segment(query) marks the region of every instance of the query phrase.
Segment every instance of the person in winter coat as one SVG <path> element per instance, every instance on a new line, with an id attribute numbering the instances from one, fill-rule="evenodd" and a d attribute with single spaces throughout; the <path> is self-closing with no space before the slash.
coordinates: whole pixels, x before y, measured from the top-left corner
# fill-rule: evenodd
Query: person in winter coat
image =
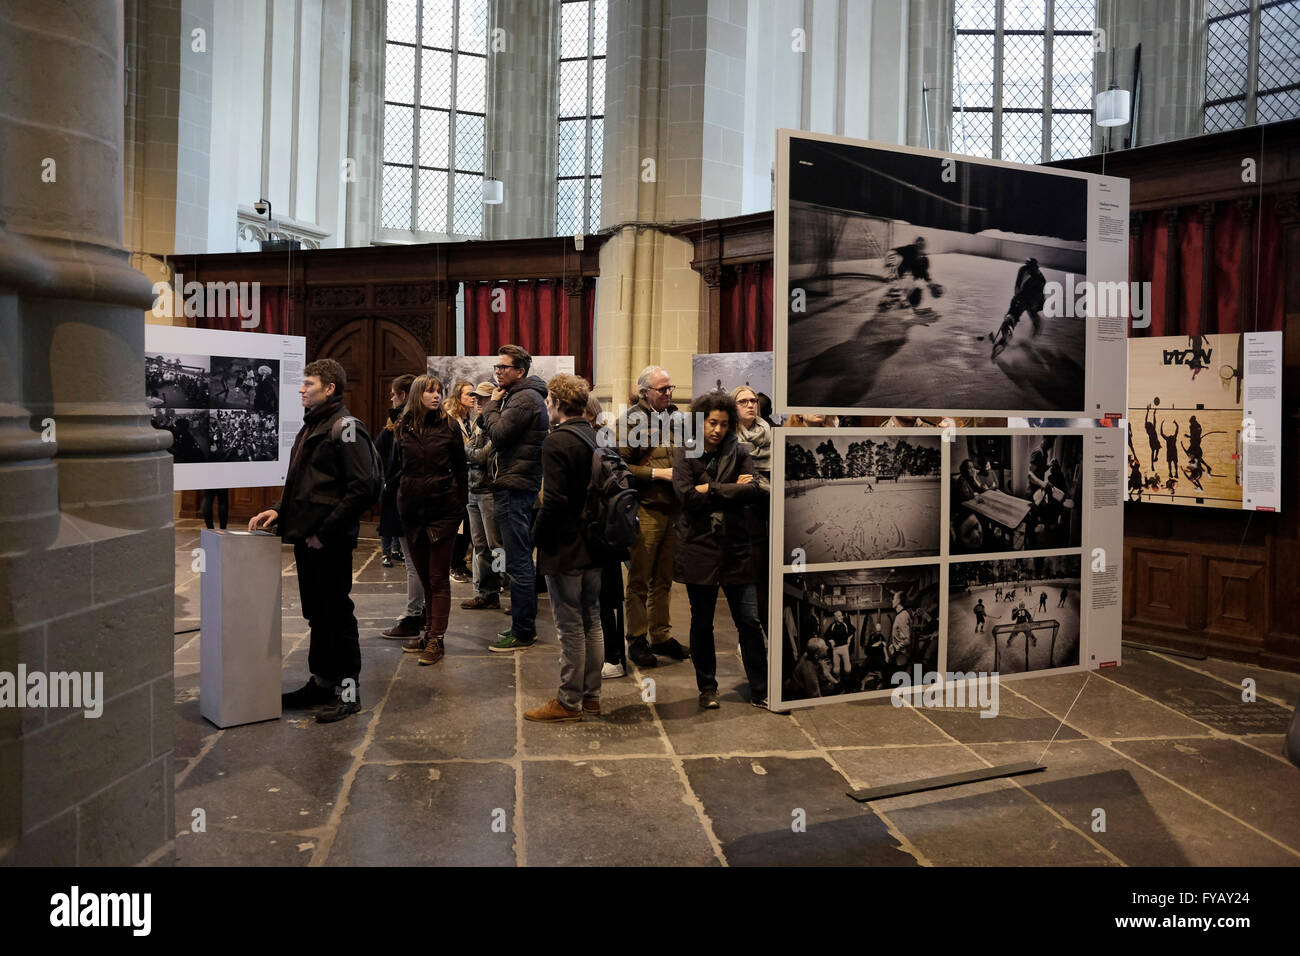
<path id="1" fill-rule="evenodd" d="M 533 506 L 541 486 L 541 449 L 548 430 L 547 387 L 539 376 L 530 375 L 531 355 L 518 345 L 504 345 L 498 350 L 499 360 L 494 367 L 497 385 L 482 414 L 484 431 L 497 451 L 497 474 L 492 489 L 498 529 L 505 552 L 506 566 L 510 579 L 511 627 L 499 635 L 501 639 L 489 646 L 491 651 L 510 652 L 530 647 L 535 643 L 537 598 L 532 535 Z"/>
<path id="2" fill-rule="evenodd" d="M 394 470 L 396 439 L 395 425 L 406 404 L 414 376 L 407 373 L 394 379 L 390 387 L 389 406 L 386 425 L 375 439 L 376 448 L 384 465 L 384 488 L 381 500 L 381 515 L 377 530 L 381 543 L 381 565 L 386 568 L 391 567 L 394 560 L 404 564 L 405 558 L 402 545 L 404 534 L 397 511 L 396 500 L 399 475 Z"/>
<path id="3" fill-rule="evenodd" d="M 467 453 L 474 407 L 472 396 L 474 384 L 464 380 L 458 380 L 448 393 L 443 402 L 443 411 L 460 427 Z M 452 580 L 458 583 L 472 583 L 472 573 L 466 562 L 472 543 L 467 513 L 464 517 L 462 527 L 458 533 L 452 561 L 451 576 Z"/>
<path id="4" fill-rule="evenodd" d="M 674 579 L 686 585 L 691 608 L 690 651 L 695 666 L 700 707 L 711 709 L 719 707 L 713 622 L 719 588 L 723 589 L 739 635 L 741 652 L 754 706 L 767 706 L 767 670 L 754 576 L 747 509 L 765 506 L 766 493 L 756 476 L 750 456 L 736 439 L 737 407 L 726 393 L 708 393 L 694 400 L 691 409 L 695 421 L 702 422 L 702 433 L 695 438 L 704 445 L 699 457 L 687 457 L 687 448 L 674 449 L 673 486 L 681 507 L 677 522 L 677 544 Z"/>
<path id="5" fill-rule="evenodd" d="M 399 514 L 406 533 L 409 559 L 414 563 L 425 592 L 425 633 L 403 645 L 404 650 L 420 653 L 419 665 L 436 664 L 444 655 L 444 640 L 450 609 L 450 568 L 456 533 L 465 511 L 467 499 L 467 471 L 462 432 L 440 407 L 441 385 L 435 376 L 425 375 L 415 378 L 406 406 L 397 426 L 397 441 L 402 465 L 397 501 Z"/>
<path id="6" fill-rule="evenodd" d="M 736 431 L 738 440 L 751 457 L 758 480 L 764 491 L 770 491 L 772 435 L 771 427 L 760 415 L 760 398 L 750 386 L 738 386 L 731 393 L 737 404 L 738 422 Z M 769 515 L 767 507 L 753 507 L 748 510 L 751 547 L 760 621 L 766 624 L 769 602 Z"/>
<path id="7" fill-rule="evenodd" d="M 583 378 L 561 373 L 548 382 L 547 412 L 555 426 L 542 445 L 543 484 L 541 505 L 532 531 L 538 548 L 538 567 L 545 577 L 560 642 L 560 685 L 553 700 L 524 714 L 529 721 L 554 722 L 574 721 L 600 714 L 600 696 L 604 650 L 600 602 L 602 571 L 585 542 L 582 515 L 592 474 L 592 457 L 597 434 L 584 416 L 588 400 L 588 384 Z"/>
<path id="8" fill-rule="evenodd" d="M 261 512 L 249 520 L 249 531 L 276 524 L 284 543 L 293 543 L 303 615 L 310 625 L 309 670 L 313 676 L 302 689 L 282 695 L 282 708 L 289 710 L 325 705 L 316 715 L 317 722 L 334 722 L 360 711 L 359 677 L 361 666 L 358 626 L 350 593 L 352 582 L 352 553 L 358 542 L 360 516 L 374 504 L 370 489 L 374 453 L 364 427 L 352 417 L 341 399 L 346 386 L 346 372 L 336 360 L 323 359 L 304 365 L 300 390 L 305 420 L 295 440 L 281 498 L 275 507 Z"/>
<path id="9" fill-rule="evenodd" d="M 492 382 L 481 382 L 471 394 L 475 410 L 466 447 L 469 479 L 468 519 L 472 548 L 472 578 L 475 596 L 460 603 L 461 609 L 499 609 L 500 575 L 493 567 L 493 553 L 502 546 L 498 534 L 490 477 L 495 451 L 482 426 L 482 409 L 494 390 Z"/>

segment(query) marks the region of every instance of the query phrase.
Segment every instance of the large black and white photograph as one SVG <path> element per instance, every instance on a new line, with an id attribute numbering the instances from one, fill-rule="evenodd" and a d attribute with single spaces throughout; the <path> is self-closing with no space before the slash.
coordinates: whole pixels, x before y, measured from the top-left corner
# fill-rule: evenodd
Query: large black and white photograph
<path id="1" fill-rule="evenodd" d="M 215 410 L 210 413 L 210 460 L 216 462 L 262 462 L 277 461 L 279 454 L 280 437 L 278 415 L 274 413 L 242 410 Z"/>
<path id="2" fill-rule="evenodd" d="M 278 412 L 280 387 L 279 374 L 280 363 L 278 359 L 268 358 L 215 356 L 211 356 L 210 389 L 210 407 L 217 409 L 242 409 L 271 414 Z"/>
<path id="3" fill-rule="evenodd" d="M 910 674 L 915 663 L 928 672 L 937 669 L 939 636 L 940 569 L 936 563 L 900 567 L 811 572 L 783 575 L 780 659 L 781 699 L 786 701 L 890 691 L 892 675 L 900 670 Z"/>
<path id="4" fill-rule="evenodd" d="M 788 555 L 800 548 L 807 565 L 933 556 L 939 554 L 941 539 L 941 438 L 937 435 L 840 434 L 836 429 L 822 429 L 815 435 L 785 435 L 783 553 Z"/>
<path id="5" fill-rule="evenodd" d="M 183 409 L 208 408 L 210 403 L 209 392 L 210 357 L 206 355 L 152 352 L 145 356 L 145 380 L 146 403 L 150 408 Z"/>
<path id="6" fill-rule="evenodd" d="M 949 569 L 947 648 L 946 669 L 951 672 L 1019 673 L 1075 666 L 1080 663 L 1081 559 L 1080 554 L 951 563 Z"/>
<path id="7" fill-rule="evenodd" d="M 957 433 L 950 458 L 950 553 L 961 554 L 1074 548 L 1082 545 L 1082 517 L 1083 439 L 1081 435 L 1001 435 Z"/>
<path id="8" fill-rule="evenodd" d="M 486 356 L 428 356 L 426 372 L 437 378 L 442 385 L 444 396 L 458 380 L 476 384 L 483 382 L 496 382 L 493 365 L 507 361 L 498 354 Z M 529 375 L 540 377 L 545 383 L 555 375 L 563 373 L 574 374 L 574 356 L 541 356 L 533 355 Z"/>
<path id="9" fill-rule="evenodd" d="M 843 413 L 890 414 L 894 411 L 1006 414 L 1036 410 L 1081 412 L 1085 407 L 1087 322 L 1071 308 L 1048 309 L 1050 290 L 1067 288 L 1087 274 L 1088 178 L 1078 175 L 793 135 L 788 142 L 787 226 L 778 236 L 777 256 L 786 255 L 786 300 L 777 299 L 778 362 L 784 361 L 785 410 L 822 410 Z"/>
<path id="10" fill-rule="evenodd" d="M 211 462 L 210 413 L 207 409 L 174 409 L 159 407 L 152 410 L 151 424 L 154 428 L 171 432 L 173 439 L 170 449 L 176 465 Z"/>
<path id="11" fill-rule="evenodd" d="M 692 395 L 696 397 L 710 392 L 721 391 L 729 394 L 739 387 L 748 387 L 761 397 L 766 396 L 770 402 L 773 391 L 773 352 L 727 352 L 723 353 L 698 353 L 692 356 Z"/>

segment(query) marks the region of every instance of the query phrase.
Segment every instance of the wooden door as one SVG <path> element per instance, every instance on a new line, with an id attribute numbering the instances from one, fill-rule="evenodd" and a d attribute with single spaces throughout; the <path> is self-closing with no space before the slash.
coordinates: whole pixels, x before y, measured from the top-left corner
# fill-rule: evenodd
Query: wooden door
<path id="1" fill-rule="evenodd" d="M 392 380 L 404 374 L 421 375 L 427 370 L 427 349 L 413 333 L 396 322 L 386 319 L 378 319 L 371 322 L 373 329 L 373 370 L 370 380 L 372 411 L 370 416 L 363 419 L 376 435 L 387 421 L 388 399 Z"/>

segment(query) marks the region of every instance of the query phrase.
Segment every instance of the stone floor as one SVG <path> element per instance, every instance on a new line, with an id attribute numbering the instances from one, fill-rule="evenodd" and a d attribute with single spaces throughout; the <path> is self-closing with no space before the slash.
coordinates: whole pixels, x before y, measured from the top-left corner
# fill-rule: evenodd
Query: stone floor
<path id="1" fill-rule="evenodd" d="M 781 715 L 748 707 L 725 601 L 718 608 L 720 710 L 699 712 L 690 662 L 655 667 L 656 703 L 643 703 L 637 675 L 604 683 L 602 717 L 559 727 L 525 722 L 521 712 L 553 695 L 558 672 L 549 604 L 540 600 L 540 646 L 515 655 L 489 654 L 485 645 L 508 620 L 498 612 L 458 610 L 470 586 L 453 584 L 453 616 L 443 663 L 423 668 L 380 633 L 404 606 L 404 570 L 381 568 L 375 540 L 364 540 L 356 553 L 353 594 L 362 635 L 362 714 L 334 725 L 317 725 L 308 715 L 219 730 L 198 715 L 199 634 L 178 634 L 176 641 L 176 857 L 179 865 L 774 865 L 1297 865 L 1300 861 L 1300 772 L 1280 756 L 1283 736 L 1300 689 L 1300 676 L 1215 660 L 1194 661 L 1131 650 L 1118 670 L 1004 683 L 999 717 L 981 719 L 975 710 L 896 709 L 886 702 L 840 704 Z M 845 795 L 851 789 L 1040 758 L 1046 772 L 859 804 Z M 284 550 L 284 687 L 305 681 L 307 644 L 290 549 Z M 177 527 L 176 631 L 198 626 L 199 582 L 189 565 L 200 534 L 194 521 Z M 675 588 L 674 620 L 689 620 L 685 595 Z M 1241 680 L 1255 679 L 1258 700 L 1242 702 Z M 195 808 L 205 811 L 206 832 L 191 831 Z"/>

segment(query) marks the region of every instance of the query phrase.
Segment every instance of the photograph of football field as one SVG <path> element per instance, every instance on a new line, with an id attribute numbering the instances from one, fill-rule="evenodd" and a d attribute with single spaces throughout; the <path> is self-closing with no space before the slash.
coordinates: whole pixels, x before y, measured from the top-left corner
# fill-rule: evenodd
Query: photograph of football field
<path id="1" fill-rule="evenodd" d="M 956 672 L 1019 673 L 1079 665 L 1080 661 L 1080 555 L 951 563 L 949 569 L 947 648 L 947 671 Z M 976 612 L 977 605 L 983 608 L 983 621 Z"/>
<path id="2" fill-rule="evenodd" d="M 824 430 L 816 436 L 785 436 L 784 548 L 787 554 L 794 548 L 802 548 L 808 565 L 931 556 L 939 554 L 941 517 L 940 436 L 859 436 Z"/>
<path id="3" fill-rule="evenodd" d="M 1130 370 L 1128 408 L 1129 435 L 1128 490 L 1131 501 L 1238 509 L 1242 508 L 1241 435 L 1243 419 L 1240 368 L 1243 337 L 1239 334 L 1209 334 L 1198 336 L 1136 338 L 1129 341 Z"/>
<path id="4" fill-rule="evenodd" d="M 1027 268 L 1039 289 L 1085 275 L 1087 182 L 1082 179 L 970 162 L 956 162 L 951 177 L 944 178 L 941 158 L 843 143 L 791 138 L 789 160 L 787 278 L 790 301 L 776 316 L 784 322 L 786 407 L 881 415 L 897 409 L 952 412 L 1081 411 L 1085 404 L 1086 320 L 1069 314 L 1049 315 L 1040 300 L 1021 296 Z M 993 345 L 1007 314 L 1016 316 L 1010 337 Z"/>

